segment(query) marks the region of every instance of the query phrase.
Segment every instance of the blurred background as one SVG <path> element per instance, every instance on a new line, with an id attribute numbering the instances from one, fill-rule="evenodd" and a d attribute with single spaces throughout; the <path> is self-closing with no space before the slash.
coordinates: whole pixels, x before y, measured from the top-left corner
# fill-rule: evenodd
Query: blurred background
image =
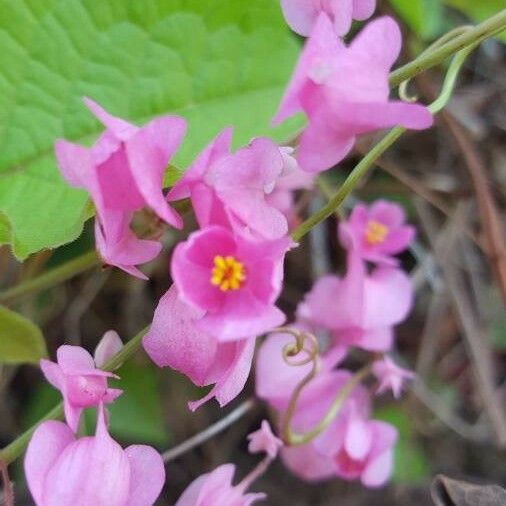
<path id="1" fill-rule="evenodd" d="M 225 125 L 235 125 L 235 146 L 264 133 L 284 142 L 292 140 L 301 124 L 300 117 L 272 131 L 268 126 L 302 43 L 285 25 L 276 0 L 102 0 L 0 0 L 0 240 L 1 308 L 0 321 L 0 448 L 41 418 L 60 398 L 43 379 L 36 362 L 46 352 L 52 357 L 60 344 L 79 344 L 92 351 L 105 330 L 116 329 L 125 341 L 150 322 L 156 302 L 169 286 L 168 264 L 172 247 L 194 227 L 188 214 L 185 232 L 164 231 L 164 254 L 143 269 L 151 281 L 138 281 L 116 270 L 94 267 L 55 287 L 21 297 L 6 290 L 94 249 L 91 211 L 84 193 L 66 187 L 55 168 L 52 145 L 57 136 L 90 144 L 100 129 L 81 104 L 80 97 L 87 94 L 116 114 L 141 124 L 154 115 L 170 112 L 184 116 L 190 124 L 186 142 L 173 163 L 183 169 L 202 146 Z M 396 425 L 400 433 L 393 478 L 387 487 L 377 492 L 337 479 L 318 485 L 302 483 L 276 462 L 252 489 L 268 493 L 267 505 L 378 505 L 431 504 L 428 485 L 437 473 L 480 483 L 506 484 L 505 354 L 506 350 L 506 256 L 504 247 L 506 188 L 506 75 L 504 35 L 485 42 L 468 59 L 449 107 L 438 115 L 434 129 L 405 135 L 377 164 L 376 169 L 345 204 L 345 212 L 356 202 L 385 198 L 400 202 L 419 231 L 412 249 L 401 258 L 416 288 L 416 308 L 397 332 L 397 352 L 418 377 L 399 403 L 383 397 L 375 415 Z M 118 371 L 125 394 L 111 406 L 111 434 L 123 444 L 142 441 L 164 451 L 202 430 L 254 396 L 252 377 L 241 397 L 222 411 L 212 402 L 191 415 L 185 403 L 202 395 L 187 379 L 171 371 L 156 369 L 141 350 Z M 402 25 L 405 38 L 402 61 L 409 61 L 442 34 L 462 24 L 477 23 L 505 8 L 503 0 L 379 0 L 378 11 L 394 15 Z M 226 461 L 235 463 L 242 478 L 259 460 L 247 453 L 245 438 L 267 414 L 264 406 L 256 400 L 238 421 L 221 434 L 167 464 L 167 484 L 159 504 L 172 504 L 192 479 Z M 313 230 L 288 257 L 281 307 L 290 315 L 316 278 L 327 272 L 342 272 L 344 258 L 336 238 L 337 216 Z M 364 137 L 340 167 L 324 174 L 323 184 L 296 196 L 300 219 L 319 208 L 378 137 Z M 437 94 L 445 68 L 438 68 L 417 77 L 410 87 L 426 104 Z M 31 504 L 19 463 L 11 470 L 18 505 Z M 12 311 L 26 318 L 13 339 L 10 324 Z M 167 183 L 180 175 L 174 168 L 168 174 Z"/>

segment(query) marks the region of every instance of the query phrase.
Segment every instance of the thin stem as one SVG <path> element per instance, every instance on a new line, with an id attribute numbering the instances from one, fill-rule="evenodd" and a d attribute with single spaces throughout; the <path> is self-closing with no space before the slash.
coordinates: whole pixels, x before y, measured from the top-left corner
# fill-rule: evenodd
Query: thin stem
<path id="1" fill-rule="evenodd" d="M 203 431 L 188 439 L 162 454 L 163 461 L 167 463 L 177 458 L 210 439 L 232 425 L 255 407 L 255 399 L 248 399 L 223 418 L 208 427 Z"/>
<path id="2" fill-rule="evenodd" d="M 243 479 L 237 486 L 241 491 L 245 491 L 260 477 L 266 472 L 273 460 L 269 455 L 266 455 L 248 475 L 243 478 Z"/>
<path id="3" fill-rule="evenodd" d="M 315 226 L 333 214 L 339 207 L 356 186 L 361 179 L 369 170 L 377 159 L 407 130 L 400 127 L 396 127 L 389 132 L 386 136 L 370 150 L 355 167 L 343 184 L 326 205 L 303 222 L 292 232 L 292 238 L 297 242 Z"/>
<path id="4" fill-rule="evenodd" d="M 390 73 L 390 86 L 395 87 L 399 85 L 403 82 L 430 68 L 438 65 L 452 55 L 468 46 L 481 43 L 482 41 L 499 33 L 506 28 L 506 8 L 475 27 L 457 36 L 448 42 L 438 47 L 429 53 L 425 53 L 420 56 L 411 62 Z"/>
<path id="5" fill-rule="evenodd" d="M 5 303 L 10 302 L 15 299 L 43 289 L 48 288 L 79 274 L 91 268 L 100 264 L 98 257 L 95 251 L 91 251 L 50 270 L 34 278 L 21 283 L 0 293 L 0 303 Z"/>
<path id="6" fill-rule="evenodd" d="M 339 392 L 324 416 L 316 426 L 308 432 L 302 433 L 296 433 L 291 428 L 291 420 L 294 414 L 297 401 L 302 389 L 309 382 L 305 379 L 298 385 L 290 402 L 291 405 L 285 416 L 284 423 L 283 437 L 286 444 L 291 446 L 302 445 L 308 443 L 320 434 L 330 425 L 337 415 L 348 397 L 356 386 L 361 383 L 364 378 L 368 376 L 372 368 L 372 364 L 368 364 L 354 374 L 343 387 Z"/>
<path id="7" fill-rule="evenodd" d="M 41 423 L 48 420 L 59 419 L 63 419 L 63 403 L 60 402 L 40 420 L 17 438 L 7 446 L 0 451 L 0 465 L 4 464 L 8 465 L 16 459 L 22 454 L 29 442 L 34 432 Z M 149 327 L 145 327 L 122 347 L 123 348 L 104 365 L 103 369 L 107 371 L 112 371 L 116 369 L 138 350 L 141 344 L 143 336 L 145 335 Z"/>
<path id="8" fill-rule="evenodd" d="M 2 477 L 3 485 L 4 483 L 3 502 L 4 506 L 14 506 L 14 494 L 13 490 L 12 483 L 9 476 L 7 465 L 0 462 L 0 472 Z"/>

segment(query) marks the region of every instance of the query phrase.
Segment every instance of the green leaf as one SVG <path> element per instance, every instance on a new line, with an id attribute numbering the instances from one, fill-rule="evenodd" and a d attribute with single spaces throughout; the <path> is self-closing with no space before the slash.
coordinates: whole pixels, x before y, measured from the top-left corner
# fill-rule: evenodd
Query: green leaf
<path id="1" fill-rule="evenodd" d="M 19 260 L 43 248 L 54 247 L 73 240 L 80 234 L 86 213 L 86 193 L 67 187 L 56 169 L 53 151 L 54 139 L 61 137 L 89 145 L 102 129 L 83 105 L 79 97 L 87 94 L 115 114 L 140 124 L 157 115 L 172 113 L 184 116 L 189 122 L 188 135 L 173 162 L 183 168 L 211 138 L 227 124 L 235 127 L 234 141 L 237 146 L 258 135 L 270 135 L 280 141 L 293 134 L 300 123 L 299 118 L 271 131 L 269 124 L 298 54 L 299 45 L 282 19 L 278 3 L 270 0 L 145 0 L 139 3 L 116 0 L 3 0 L 0 12 L 0 184 L 0 243 L 10 243 Z"/>
<path id="2" fill-rule="evenodd" d="M 33 323 L 21 315 L 8 309 L 4 306 L 0 306 L 0 363 L 18 364 L 23 363 L 37 363 L 42 358 L 47 356 L 47 352 L 44 339 L 41 330 Z"/>
<path id="3" fill-rule="evenodd" d="M 374 418 L 382 420 L 391 424 L 397 428 L 399 437 L 395 447 L 394 456 L 394 468 L 392 476 L 393 483 L 415 485 L 425 483 L 430 475 L 430 470 L 428 462 L 422 447 L 413 437 L 410 430 L 411 423 L 408 417 L 401 407 L 392 405 L 380 409 L 374 414 Z"/>
<path id="4" fill-rule="evenodd" d="M 391 5 L 396 12 L 403 20 L 418 36 L 424 40 L 429 40 L 434 38 L 440 34 L 442 30 L 444 18 L 441 0 L 390 0 Z"/>
<path id="5" fill-rule="evenodd" d="M 168 436 L 165 426 L 157 379 L 156 369 L 150 364 L 139 364 L 132 361 L 123 365 L 117 373 L 121 379 L 115 387 L 121 388 L 124 392 L 118 399 L 108 406 L 110 413 L 110 430 L 112 435 L 118 438 L 130 441 L 144 442 L 159 445 L 166 445 L 168 441 Z"/>
<path id="6" fill-rule="evenodd" d="M 476 23 L 481 22 L 499 12 L 505 8 L 504 0 L 445 0 L 446 4 L 460 11 L 466 15 Z M 506 43 L 506 32 L 504 31 L 497 36 L 501 41 Z"/>

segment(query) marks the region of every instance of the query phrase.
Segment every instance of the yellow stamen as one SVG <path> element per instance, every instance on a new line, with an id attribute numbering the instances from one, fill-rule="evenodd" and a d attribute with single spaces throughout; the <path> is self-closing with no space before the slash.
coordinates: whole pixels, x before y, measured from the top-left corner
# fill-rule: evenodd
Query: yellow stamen
<path id="1" fill-rule="evenodd" d="M 216 255 L 214 258 L 214 265 L 211 276 L 211 284 L 212 284 L 218 287 L 223 291 L 234 290 L 238 290 L 242 285 L 246 278 L 245 274 L 244 265 L 231 256 L 224 257 L 220 255 Z"/>
<path id="2" fill-rule="evenodd" d="M 368 244 L 375 245 L 384 242 L 389 231 L 388 227 L 378 222 L 372 220 L 367 223 L 367 226 L 365 232 L 365 238 Z"/>

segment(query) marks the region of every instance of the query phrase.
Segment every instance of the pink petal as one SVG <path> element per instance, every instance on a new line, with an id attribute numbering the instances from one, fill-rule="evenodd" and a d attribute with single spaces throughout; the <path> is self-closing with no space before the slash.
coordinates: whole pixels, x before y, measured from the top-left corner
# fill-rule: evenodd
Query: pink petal
<path id="1" fill-rule="evenodd" d="M 37 506 L 47 506 L 43 500 L 45 488 L 52 485 L 46 481 L 49 472 L 64 450 L 74 439 L 74 435 L 67 425 L 61 422 L 49 420 L 40 424 L 35 431 L 31 439 L 27 449 L 24 461 L 24 470 L 28 486 Z"/>
<path id="2" fill-rule="evenodd" d="M 127 154 L 122 145 L 100 164 L 96 165 L 95 169 L 97 176 L 101 195 L 104 205 L 104 214 L 110 209 L 114 210 L 131 211 L 144 207 L 145 201 L 132 174 Z"/>
<path id="3" fill-rule="evenodd" d="M 57 356 L 58 364 L 65 374 L 85 374 L 95 370 L 95 364 L 91 355 L 83 348 L 79 346 L 63 345 L 57 349 Z"/>
<path id="4" fill-rule="evenodd" d="M 376 7 L 376 0 L 353 0 L 353 18 L 360 21 L 365 20 L 372 16 Z"/>
<path id="5" fill-rule="evenodd" d="M 298 477 L 309 482 L 329 479 L 334 476 L 333 463 L 332 458 L 324 456 L 316 452 L 311 444 L 308 444 L 300 446 L 286 447 L 281 450 L 281 457 L 284 463 L 288 468 L 293 473 Z"/>
<path id="6" fill-rule="evenodd" d="M 215 314 L 208 313 L 199 321 L 197 325 L 200 329 L 208 332 L 217 337 L 218 340 L 222 342 L 248 338 L 249 336 L 262 334 L 279 326 L 285 322 L 286 318 L 285 314 L 278 308 L 274 306 L 266 306 L 259 303 L 253 296 L 243 296 L 228 299 L 229 304 L 221 311 Z"/>
<path id="7" fill-rule="evenodd" d="M 152 121 L 138 131 L 126 144 L 126 149 L 131 171 L 139 190 L 148 206 L 161 218 L 176 228 L 182 228 L 182 220 L 178 213 L 168 206 L 162 191 L 163 179 L 169 160 L 179 145 L 186 130 L 186 124 L 183 119 L 175 116 L 165 116 Z"/>
<path id="8" fill-rule="evenodd" d="M 81 146 L 60 139 L 55 142 L 55 153 L 58 166 L 63 176 L 69 185 L 79 188 L 83 188 L 87 187 L 87 181 L 94 168 L 90 150 Z"/>
<path id="9" fill-rule="evenodd" d="M 45 359 L 41 359 L 39 363 L 42 371 L 46 379 L 51 385 L 57 389 L 61 390 L 63 388 L 64 374 L 61 369 L 59 365 L 51 361 Z"/>
<path id="10" fill-rule="evenodd" d="M 369 219 L 379 222 L 390 228 L 397 228 L 404 224 L 406 220 L 406 215 L 401 205 L 380 199 L 374 202 L 370 207 L 369 212 Z"/>
<path id="11" fill-rule="evenodd" d="M 265 200 L 265 194 L 270 192 L 274 186 L 284 167 L 283 159 L 277 145 L 267 138 L 256 138 L 250 144 L 231 155 L 225 156 L 211 167 L 207 175 L 207 180 L 215 189 L 218 196 L 230 211 L 243 222 L 243 226 L 247 227 L 269 239 L 274 239 L 287 234 L 287 225 L 285 217 L 276 209 L 268 205 Z"/>
<path id="12" fill-rule="evenodd" d="M 152 324 L 143 341 L 144 348 L 152 360 L 160 367 L 168 366 L 186 375 L 196 384 L 200 386 L 206 384 L 207 376 L 212 363 L 216 358 L 217 342 L 208 334 L 202 332 L 195 326 L 195 322 L 202 317 L 203 312 L 184 303 L 179 298 L 176 286 L 172 285 L 166 293 L 160 300 L 155 312 Z"/>
<path id="13" fill-rule="evenodd" d="M 361 476 L 361 481 L 364 486 L 372 488 L 381 487 L 387 481 L 391 474 L 393 466 L 393 455 L 392 451 L 385 451 L 369 463 L 364 470 Z"/>
<path id="14" fill-rule="evenodd" d="M 110 438 L 104 425 L 103 414 L 99 414 L 97 425 L 97 432 L 95 437 L 83 437 L 68 445 L 62 453 L 47 475 L 47 484 L 44 497 L 44 506 L 57 506 L 73 504 L 124 506 L 128 499 L 130 476 L 130 466 L 127 456 L 120 446 Z"/>
<path id="15" fill-rule="evenodd" d="M 386 70 L 390 69 L 399 56 L 402 42 L 402 36 L 398 25 L 391 17 L 386 16 L 376 19 L 367 24 L 355 38 L 350 46 L 352 52 L 358 54 L 365 54 L 367 59 L 373 64 Z"/>
<path id="16" fill-rule="evenodd" d="M 429 128 L 433 123 L 433 118 L 427 107 L 417 104 L 410 104 L 402 102 L 392 102 L 334 102 L 332 105 L 332 113 L 334 121 L 340 119 L 342 131 L 347 131 L 346 127 L 356 134 L 360 134 L 369 132 L 378 129 L 397 126 L 402 126 L 406 128 L 419 130 Z"/>
<path id="17" fill-rule="evenodd" d="M 94 361 L 97 367 L 101 367 L 116 354 L 122 349 L 123 343 L 120 337 L 117 332 L 113 330 L 108 330 L 110 331 L 105 332 L 103 336 L 97 346 L 94 353 Z"/>
<path id="18" fill-rule="evenodd" d="M 304 87 L 308 81 L 309 75 L 316 64 L 330 67 L 332 60 L 337 52 L 343 48 L 343 43 L 336 35 L 331 21 L 326 14 L 320 13 L 309 38 L 306 43 L 285 92 L 277 112 L 272 121 L 275 125 L 280 122 L 299 111 L 303 109 L 300 100 L 300 95 Z"/>
<path id="19" fill-rule="evenodd" d="M 367 422 L 355 416 L 348 424 L 344 443 L 346 451 L 353 460 L 363 460 L 371 448 L 372 440 L 372 434 L 368 427 Z"/>
<path id="20" fill-rule="evenodd" d="M 317 3 L 312 0 L 281 0 L 281 5 L 285 19 L 291 29 L 300 35 L 307 36 L 310 34 L 318 16 L 318 10 Z"/>
<path id="21" fill-rule="evenodd" d="M 165 473 L 164 464 L 159 453 L 151 447 L 143 445 L 132 445 L 125 449 L 125 453 L 128 458 L 130 465 L 130 478 L 129 495 L 125 506 L 150 506 L 154 504 L 161 491 L 165 481 Z"/>
<path id="22" fill-rule="evenodd" d="M 137 127 L 119 118 L 113 116 L 106 111 L 94 101 L 87 97 L 83 97 L 83 101 L 88 108 L 103 125 L 115 135 L 119 140 L 124 141 L 128 140 L 138 129 Z"/>
<path id="23" fill-rule="evenodd" d="M 71 430 L 75 433 L 77 433 L 80 417 L 82 410 L 82 408 L 72 405 L 68 399 L 66 394 L 64 391 L 63 395 L 64 411 L 65 420 Z"/>
<path id="24" fill-rule="evenodd" d="M 332 0 L 330 3 L 330 7 L 333 15 L 333 19 L 334 29 L 337 35 L 342 36 L 346 35 L 351 28 L 352 18 L 353 4 L 353 0 Z"/>
<path id="25" fill-rule="evenodd" d="M 399 323 L 406 318 L 411 308 L 413 299 L 413 291 L 410 279 L 404 272 L 399 269 L 387 267 L 380 267 L 375 270 L 368 279 L 365 294 L 363 323 L 364 327 L 369 328 L 381 327 L 387 325 L 393 325 Z"/>
<path id="26" fill-rule="evenodd" d="M 255 387 L 257 396 L 262 399 L 268 402 L 277 409 L 282 409 L 289 398 L 294 387 L 308 374 L 311 369 L 311 364 L 296 366 L 291 366 L 286 363 L 283 358 L 282 351 L 284 346 L 294 341 L 292 336 L 285 334 L 271 334 L 265 340 L 260 347 L 258 353 L 256 362 Z"/>
<path id="27" fill-rule="evenodd" d="M 188 403 L 190 408 L 193 412 L 200 406 L 212 398 L 215 397 L 222 408 L 241 393 L 248 378 L 251 367 L 255 345 L 255 338 L 250 338 L 236 343 L 236 352 L 235 357 L 230 367 L 205 397 L 197 401 Z"/>
<path id="28" fill-rule="evenodd" d="M 314 114 L 309 119 L 309 124 L 300 136 L 299 147 L 297 153 L 297 161 L 302 169 L 309 172 L 319 172 L 329 169 L 345 158 L 352 148 L 355 141 L 355 137 L 352 132 L 337 132 L 331 127 L 333 119 L 326 114 Z"/>

